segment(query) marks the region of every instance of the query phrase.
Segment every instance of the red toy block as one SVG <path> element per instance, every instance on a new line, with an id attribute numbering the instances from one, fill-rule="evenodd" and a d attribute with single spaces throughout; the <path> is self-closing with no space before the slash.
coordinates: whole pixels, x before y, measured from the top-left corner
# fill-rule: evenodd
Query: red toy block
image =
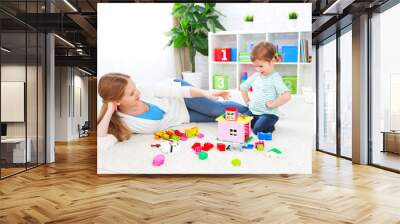
<path id="1" fill-rule="evenodd" d="M 203 151 L 208 151 L 214 147 L 215 146 L 211 143 L 204 143 L 203 147 L 202 148 Z"/>
<path id="2" fill-rule="evenodd" d="M 214 53 L 214 61 L 220 61 L 218 62 L 225 61 L 231 61 L 230 48 L 215 48 Z"/>
<path id="3" fill-rule="evenodd" d="M 217 143 L 217 149 L 220 151 L 225 151 L 226 146 L 224 145 L 226 144 L 221 143 Z"/>
<path id="4" fill-rule="evenodd" d="M 226 108 L 225 111 L 225 119 L 231 121 L 236 121 L 238 118 L 238 108 L 233 108 L 233 107 L 231 108 Z"/>
<path id="5" fill-rule="evenodd" d="M 195 142 L 192 146 L 192 149 L 194 149 L 198 147 L 201 147 L 201 143 L 196 142 L 196 144 Z"/>
<path id="6" fill-rule="evenodd" d="M 175 135 L 178 135 L 176 136 L 183 137 L 181 136 L 185 134 L 179 131 L 180 130 L 175 130 Z"/>

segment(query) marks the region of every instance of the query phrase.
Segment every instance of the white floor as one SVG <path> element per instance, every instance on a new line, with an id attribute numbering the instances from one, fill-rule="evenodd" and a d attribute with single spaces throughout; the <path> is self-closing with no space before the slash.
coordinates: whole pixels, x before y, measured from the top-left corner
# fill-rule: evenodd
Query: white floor
<path id="1" fill-rule="evenodd" d="M 272 141 L 266 141 L 266 150 L 262 152 L 256 150 L 232 151 L 221 152 L 214 148 L 208 152 L 208 158 L 201 161 L 191 148 L 193 142 L 210 142 L 216 145 L 217 123 L 194 123 L 182 125 L 174 128 L 182 131 L 186 128 L 197 126 L 205 136 L 203 139 L 193 138 L 186 141 L 180 141 L 180 152 L 165 154 L 166 158 L 164 165 L 155 168 L 152 164 L 153 156 L 163 153 L 157 149 L 150 146 L 164 140 L 155 140 L 152 135 L 135 135 L 128 141 L 119 143 L 107 150 L 98 147 L 98 173 L 101 174 L 275 174 L 279 173 L 290 174 L 298 173 L 305 174 L 311 173 L 314 122 L 313 104 L 307 104 L 302 97 L 295 96 L 287 105 L 280 109 L 283 113 L 277 124 Z M 282 158 L 271 158 L 267 157 L 267 150 L 271 148 L 279 148 L 282 152 Z M 241 160 L 241 166 L 232 166 L 231 161 L 236 158 Z M 252 144 L 258 139 L 254 138 Z"/>

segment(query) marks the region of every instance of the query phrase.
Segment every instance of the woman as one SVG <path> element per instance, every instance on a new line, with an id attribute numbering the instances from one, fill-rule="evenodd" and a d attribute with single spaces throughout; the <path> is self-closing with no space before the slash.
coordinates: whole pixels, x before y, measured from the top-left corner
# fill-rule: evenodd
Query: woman
<path id="1" fill-rule="evenodd" d="M 229 101 L 217 101 L 218 97 L 225 99 L 229 99 L 229 93 L 224 91 L 218 92 L 212 92 L 193 87 L 188 83 L 182 80 L 176 80 L 150 85 L 136 86 L 132 79 L 127 75 L 116 73 L 110 73 L 105 75 L 99 80 L 98 91 L 103 100 L 103 105 L 99 114 L 97 131 L 100 138 L 111 138 L 113 143 L 129 139 L 132 133 L 152 133 L 185 123 L 192 122 L 214 122 L 216 117 L 224 113 L 226 107 L 236 107 L 240 113 L 246 113 L 248 108 L 235 102 Z"/>

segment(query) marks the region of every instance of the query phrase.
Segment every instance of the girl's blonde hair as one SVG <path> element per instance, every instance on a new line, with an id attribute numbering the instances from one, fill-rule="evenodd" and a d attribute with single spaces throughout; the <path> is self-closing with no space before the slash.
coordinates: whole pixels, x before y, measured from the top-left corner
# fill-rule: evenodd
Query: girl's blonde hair
<path id="1" fill-rule="evenodd" d="M 99 123 L 103 118 L 107 110 L 108 104 L 110 102 L 114 102 L 120 100 L 124 96 L 126 87 L 130 78 L 129 76 L 124 74 L 118 73 L 108 73 L 100 78 L 98 85 L 98 93 L 103 98 L 103 102 L 97 122 Z M 126 140 L 130 138 L 132 134 L 130 130 L 123 122 L 120 117 L 114 112 L 111 118 L 108 128 L 108 133 L 112 134 L 119 140 L 117 141 L 122 141 Z"/>

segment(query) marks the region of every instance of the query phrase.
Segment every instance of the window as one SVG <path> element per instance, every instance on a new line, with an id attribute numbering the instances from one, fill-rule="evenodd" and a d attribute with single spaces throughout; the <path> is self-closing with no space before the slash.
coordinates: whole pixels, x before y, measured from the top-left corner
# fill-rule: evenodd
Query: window
<path id="1" fill-rule="evenodd" d="M 237 130 L 235 129 L 230 129 L 230 136 L 237 136 Z"/>

